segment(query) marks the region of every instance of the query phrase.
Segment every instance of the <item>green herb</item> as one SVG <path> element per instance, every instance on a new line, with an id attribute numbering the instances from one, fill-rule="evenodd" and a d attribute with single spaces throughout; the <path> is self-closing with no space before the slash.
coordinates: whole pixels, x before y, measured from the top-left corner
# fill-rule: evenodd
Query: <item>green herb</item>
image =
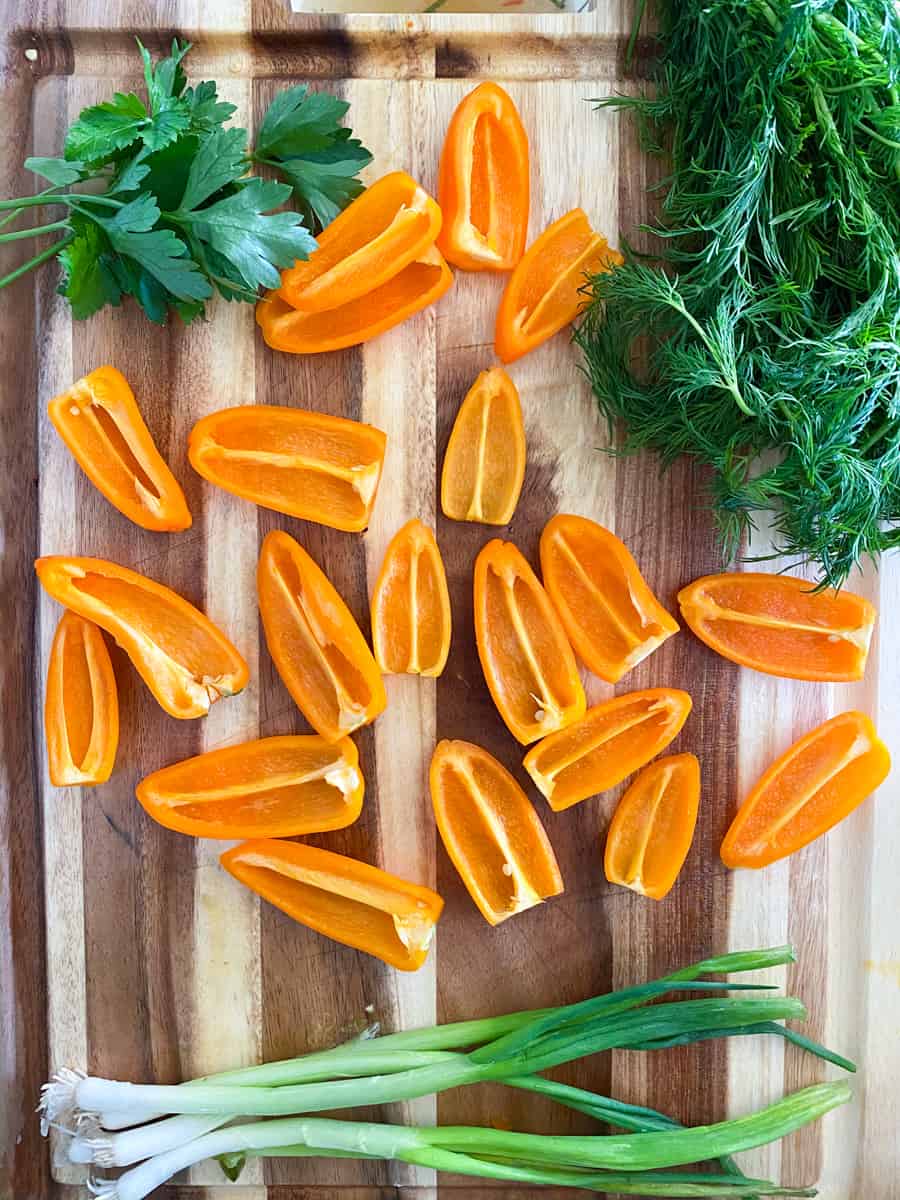
<path id="1" fill-rule="evenodd" d="M 247 1154 L 391 1158 L 493 1178 L 664 1196 L 813 1194 L 746 1178 L 729 1157 L 732 1151 L 777 1138 L 849 1098 L 840 1084 L 809 1089 L 751 1117 L 699 1129 L 685 1129 L 663 1114 L 542 1078 L 537 1072 L 613 1047 L 647 1050 L 734 1034 L 788 1034 L 776 1020 L 804 1017 L 803 1005 L 791 998 L 747 994 L 768 990 L 763 985 L 700 981 L 699 975 L 757 970 L 794 961 L 789 946 L 712 957 L 661 979 L 573 1004 L 362 1039 L 295 1059 L 227 1072 L 174 1087 L 123 1083 L 63 1070 L 42 1092 L 44 1120 L 80 1129 L 68 1148 L 71 1161 L 111 1167 L 135 1167 L 99 1194 L 122 1200 L 138 1200 L 178 1170 L 207 1156 L 218 1157 L 230 1178 L 237 1177 Z M 557 1103 L 643 1136 L 639 1137 L 550 1138 L 478 1129 L 419 1130 L 294 1115 L 405 1099 L 487 1079 L 542 1094 Z M 713 1173 L 669 1175 L 664 1168 L 708 1159 L 717 1160 Z M 804 1049 L 853 1071 L 853 1064 L 804 1038 Z M 247 1115 L 278 1118 L 241 1126 L 233 1122 Z M 678 993 L 711 992 L 710 997 L 678 1000 Z"/>
<path id="2" fill-rule="evenodd" d="M 839 586 L 857 563 L 900 544 L 900 16 L 890 0 L 667 0 L 661 6 L 661 56 L 655 96 L 615 98 L 600 102 L 638 115 L 648 150 L 672 155 L 660 225 L 648 231 L 660 239 L 657 263 L 631 252 L 625 267 L 590 280 L 588 310 L 576 334 L 599 406 L 613 426 L 622 423 L 625 451 L 656 450 L 665 465 L 685 453 L 711 469 L 712 500 L 728 558 L 736 555 L 763 513 L 777 554 L 817 565 L 821 582 Z"/>
<path id="3" fill-rule="evenodd" d="M 259 130 L 254 161 L 277 169 L 289 182 L 294 192 L 294 199 L 312 229 L 317 230 L 330 223 L 364 188 L 356 176 L 371 160 L 371 155 L 341 122 L 349 107 L 347 103 L 325 93 L 310 93 L 303 84 L 283 91 L 269 107 Z"/>
<path id="4" fill-rule="evenodd" d="M 832 1083 L 811 1086 L 748 1116 L 701 1127 L 605 1136 L 545 1136 L 474 1127 L 423 1128 L 305 1117 L 233 1125 L 210 1132 L 150 1158 L 113 1180 L 94 1185 L 94 1194 L 103 1200 L 142 1200 L 176 1173 L 210 1157 L 225 1156 L 232 1167 L 236 1153 L 267 1156 L 304 1155 L 396 1160 L 436 1169 L 502 1180 L 650 1196 L 815 1196 L 815 1189 L 782 1187 L 729 1172 L 671 1172 L 665 1169 L 719 1157 L 769 1143 L 817 1119 L 852 1098 L 846 1084 Z"/>
<path id="5" fill-rule="evenodd" d="M 182 64 L 190 45 L 175 41 L 169 56 L 155 63 L 140 42 L 147 99 L 132 93 L 117 93 L 109 100 L 83 110 L 66 134 L 63 158 L 30 158 L 25 165 L 51 185 L 38 196 L 0 202 L 5 226 L 35 206 L 58 205 L 68 210 L 62 220 L 1 234 L 0 244 L 60 231 L 61 239 L 0 280 L 1 288 L 55 256 L 63 270 L 60 290 L 70 302 L 74 317 L 84 318 L 131 295 L 154 322 L 163 323 L 173 311 L 186 323 L 205 313 L 205 302 L 217 292 L 228 299 L 255 302 L 260 287 L 278 287 L 281 269 L 307 257 L 317 246 L 313 235 L 363 189 L 356 176 L 372 157 L 341 123 L 349 106 L 335 97 L 295 86 L 277 95 L 264 116 L 256 149 L 249 147 L 246 129 L 227 126 L 236 108 L 218 98 L 216 84 L 209 81 L 188 88 Z M 253 161 L 279 170 L 286 183 L 247 175 Z M 278 210 L 293 198 L 300 211 Z"/>

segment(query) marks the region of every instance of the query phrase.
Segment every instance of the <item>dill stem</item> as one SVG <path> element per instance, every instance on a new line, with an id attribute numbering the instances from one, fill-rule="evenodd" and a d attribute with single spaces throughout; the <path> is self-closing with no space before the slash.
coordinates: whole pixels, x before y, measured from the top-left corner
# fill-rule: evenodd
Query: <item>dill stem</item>
<path id="1" fill-rule="evenodd" d="M 715 350 L 708 336 L 702 326 L 687 309 L 683 304 L 673 302 L 673 306 L 680 312 L 693 328 L 704 344 L 707 350 L 715 360 Z M 723 380 L 722 386 L 733 398 L 738 407 L 746 416 L 751 417 L 755 415 L 753 411 L 746 403 L 734 377 L 730 377 Z"/>
<path id="2" fill-rule="evenodd" d="M 887 435 L 898 427 L 898 418 L 889 418 L 880 424 L 865 440 L 861 445 L 859 449 L 861 454 L 865 454 Z"/>
<path id="3" fill-rule="evenodd" d="M 637 4 L 631 32 L 625 55 L 625 71 L 630 72 L 632 68 L 635 51 L 646 8 L 646 0 L 637 0 Z"/>

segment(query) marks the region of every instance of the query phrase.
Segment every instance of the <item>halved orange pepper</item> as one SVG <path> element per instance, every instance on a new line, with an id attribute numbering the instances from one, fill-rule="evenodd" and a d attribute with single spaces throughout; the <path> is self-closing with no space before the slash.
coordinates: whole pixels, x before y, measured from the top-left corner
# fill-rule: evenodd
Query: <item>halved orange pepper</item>
<path id="1" fill-rule="evenodd" d="M 416 259 L 434 243 L 441 228 L 441 208 L 406 172 L 397 171 L 383 177 L 369 187 L 328 225 L 317 238 L 318 247 L 306 261 L 300 261 L 282 273 L 279 296 L 294 308 L 310 313 L 333 310 L 371 293 Z"/>
<path id="2" fill-rule="evenodd" d="M 226 636 L 199 610 L 172 590 L 139 573 L 107 560 L 85 557 L 49 556 L 38 559 L 34 565 L 42 586 L 59 603 L 100 626 L 122 647 L 160 705 L 175 718 L 188 719 L 206 715 L 212 703 L 241 691 L 249 677 L 247 664 Z"/>
<path id="3" fill-rule="evenodd" d="M 218 410 L 197 422 L 189 437 L 189 459 L 195 470 L 211 483 L 263 507 L 346 531 L 357 532 L 367 528 L 381 476 L 387 436 L 375 427 L 354 420 L 283 406 L 251 405 Z"/>
<path id="4" fill-rule="evenodd" d="M 258 565 L 257 578 L 260 612 L 268 649 L 282 679 L 298 707 L 316 731 L 331 743 L 373 720 L 387 706 L 383 678 L 354 617 L 331 582 L 307 552 L 287 532 L 271 531 L 263 541 Z"/>
<path id="5" fill-rule="evenodd" d="M 672 888 L 690 849 L 696 825 L 701 787 L 699 760 L 692 754 L 687 753 L 658 759 L 641 771 L 622 797 L 609 826 L 604 858 L 605 875 L 609 882 L 623 886 L 656 900 L 662 900 Z"/>
<path id="6" fill-rule="evenodd" d="M 722 860 L 729 867 L 762 868 L 790 854 L 827 832 L 862 803 L 886 778 L 892 766 L 888 749 L 878 736 L 871 720 L 862 712 L 848 711 L 823 723 L 794 744 L 768 768 L 742 804 L 719 849 Z"/>
<path id="7" fill-rule="evenodd" d="M 165 827 L 197 837 L 231 839 L 254 837 L 288 837 L 341 829 L 353 823 L 361 813 L 364 790 L 357 749 L 349 737 L 331 743 L 317 735 L 289 735 L 264 738 L 214 750 L 160 769 L 144 778 L 136 788 L 137 798 L 148 814 Z"/>
<path id="8" fill-rule="evenodd" d="M 401 970 L 414 971 L 424 964 L 444 904 L 440 896 L 429 888 L 406 881 L 363 862 L 306 844 L 272 839 L 250 840 L 225 852 L 219 858 L 226 870 L 242 883 L 295 920 L 333 940 L 372 955 Z"/>
<path id="9" fill-rule="evenodd" d="M 499 713 L 518 742 L 526 744 L 576 721 L 585 711 L 586 701 L 575 658 L 562 626 L 545 591 L 516 545 L 495 538 L 482 549 L 476 560 L 474 574 L 474 615 L 477 647 L 486 682 Z"/>
<path id="10" fill-rule="evenodd" d="M 450 287 L 453 281 L 452 273 L 436 247 L 432 246 L 390 279 L 365 295 L 333 309 L 320 313 L 306 313 L 292 307 L 276 292 L 269 292 L 257 305 L 256 318 L 267 344 L 272 348 L 290 353 L 309 354 L 334 351 L 366 342 L 394 327 L 438 300 Z"/>
<path id="11" fill-rule="evenodd" d="M 119 728 L 117 689 L 109 652 L 100 629 L 93 623 L 67 610 L 59 622 L 54 636 L 49 659 L 44 715 L 50 780 L 55 787 L 103 783 L 108 779 L 113 769 L 118 744 Z"/>
<path id="12" fill-rule="evenodd" d="M 191 516 L 181 487 L 160 455 L 138 408 L 133 392 L 124 376 L 113 366 L 104 366 L 96 369 L 50 401 L 48 411 L 52 423 L 84 472 L 106 499 L 128 518 L 143 528 L 164 531 L 184 530 L 191 525 Z"/>
<path id="13" fill-rule="evenodd" d="M 384 673 L 409 673 L 435 677 L 442 673 L 448 657 L 451 635 L 451 610 L 445 570 L 433 531 L 415 518 L 402 527 L 390 542 L 373 593 L 371 608 L 373 647 L 378 666 Z"/>
<path id="14" fill-rule="evenodd" d="M 482 82 L 460 102 L 451 119 L 440 159 L 438 197 L 444 220 L 437 244 L 448 261 L 465 270 L 511 271 L 522 257 L 527 233 L 529 209 L 529 162 L 528 139 L 516 107 L 507 92 L 493 82 Z"/>
<path id="15" fill-rule="evenodd" d="M 723 657 L 761 672 L 781 677 L 832 682 L 852 681 L 862 679 L 877 614 L 872 603 L 846 589 L 813 591 L 813 585 L 798 577 L 750 572 L 705 576 L 680 591 L 678 598 L 684 620 L 699 639 Z"/>
<path id="16" fill-rule="evenodd" d="M 508 524 L 514 513 L 523 483 L 526 461 L 526 447 L 524 425 L 518 392 L 512 380 L 502 368 L 496 367 L 479 374 L 460 406 L 448 442 L 441 476 L 441 503 L 444 514 L 451 519 L 501 525 Z"/>
<path id="17" fill-rule="evenodd" d="M 530 750 L 524 760 L 524 767 L 553 810 L 560 811 L 613 787 L 643 766 L 664 749 L 677 735 L 691 711 L 692 703 L 688 693 L 674 688 L 655 688 L 625 694 L 592 707 L 582 718 L 561 731 L 549 735 Z"/>
<path id="18" fill-rule="evenodd" d="M 608 270 L 624 261 L 620 254 L 609 247 L 605 238 L 592 230 L 584 212 L 577 207 L 548 227 L 530 246 L 510 277 L 498 309 L 495 330 L 495 351 L 505 364 L 516 360 L 554 335 L 575 319 L 585 300 L 582 292 L 587 276 Z"/>
<path id="19" fill-rule="evenodd" d="M 630 552 L 621 540 L 605 528 L 586 518 L 562 513 L 549 520 L 540 539 L 540 554 L 543 582 L 575 650 L 588 669 L 608 682 L 614 683 L 679 630 L 679 626 L 653 595 Z"/>
<path id="20" fill-rule="evenodd" d="M 489 752 L 469 742 L 443 740 L 437 746 L 430 766 L 430 790 L 437 824 L 445 848 L 479 910 L 492 926 L 565 890 L 553 848 L 531 802 L 511 774 Z"/>

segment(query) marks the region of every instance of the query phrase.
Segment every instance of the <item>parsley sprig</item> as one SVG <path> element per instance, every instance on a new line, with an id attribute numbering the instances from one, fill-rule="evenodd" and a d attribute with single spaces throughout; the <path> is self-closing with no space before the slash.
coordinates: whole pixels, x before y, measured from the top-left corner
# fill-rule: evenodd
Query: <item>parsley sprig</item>
<path id="1" fill-rule="evenodd" d="M 646 232 L 657 236 L 658 259 L 633 255 L 624 268 L 591 280 L 591 302 L 577 335 L 601 411 L 625 432 L 625 450 L 653 449 L 667 463 L 686 453 L 710 469 L 713 505 L 728 556 L 737 554 L 761 514 L 778 554 L 816 566 L 821 582 L 839 586 L 858 562 L 900 545 L 900 16 L 893 0 L 666 0 L 661 4 L 662 50 L 655 94 L 602 102 L 638 115 L 648 147 L 671 158 L 660 225 Z"/>
<path id="2" fill-rule="evenodd" d="M 297 86 L 278 93 L 263 118 L 254 148 L 245 129 L 228 125 L 236 106 L 219 99 L 214 81 L 189 87 L 182 63 L 191 45 L 174 41 L 169 56 L 156 62 L 139 42 L 147 99 L 129 91 L 83 110 L 67 131 L 63 158 L 27 158 L 26 166 L 50 185 L 38 195 L 0 202 L 0 227 L 10 224 L 30 209 L 53 205 L 66 208 L 63 219 L 0 234 L 0 243 L 60 232 L 61 238 L 0 280 L 0 288 L 56 256 L 62 269 L 61 293 L 68 298 L 74 316 L 82 319 L 131 295 L 154 322 L 163 323 L 173 311 L 186 323 L 204 314 L 205 304 L 216 292 L 230 300 L 255 301 L 261 287 L 278 287 L 281 269 L 307 257 L 316 247 L 314 235 L 364 189 L 357 176 L 372 156 L 342 123 L 349 106 L 336 97 Z M 254 162 L 281 176 L 283 181 L 247 174 Z"/>

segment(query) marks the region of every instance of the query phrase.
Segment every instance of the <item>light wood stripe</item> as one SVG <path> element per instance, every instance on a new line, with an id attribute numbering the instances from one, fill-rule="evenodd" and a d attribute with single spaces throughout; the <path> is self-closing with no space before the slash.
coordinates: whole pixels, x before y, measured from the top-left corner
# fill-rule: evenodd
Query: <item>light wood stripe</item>
<path id="1" fill-rule="evenodd" d="M 87 1062 L 88 1051 L 85 966 L 82 816 L 83 788 L 55 789 L 49 780 L 45 753 L 38 760 L 43 813 L 48 976 L 47 1013 L 51 1072 L 63 1066 Z M 38 323 L 44 335 L 53 342 L 55 353 L 39 362 L 37 412 L 40 463 L 46 464 L 39 490 L 40 515 L 39 544 L 42 551 L 79 552 L 80 531 L 71 506 L 79 471 L 46 416 L 46 400 L 64 390 L 72 380 L 72 329 L 66 303 L 53 291 L 50 280 L 43 279 L 37 289 Z M 36 154 L 53 154 L 60 132 L 68 120 L 66 80 L 54 80 L 35 104 Z M 50 646 L 62 609 L 39 589 L 39 677 L 42 693 L 37 707 L 41 715 Z M 86 1172 L 68 1163 L 64 1140 L 54 1133 L 50 1139 L 54 1174 L 63 1182 L 82 1183 Z"/>
<path id="2" fill-rule="evenodd" d="M 192 1035 L 189 1072 L 192 1077 L 239 1065 L 248 1065 L 261 1060 L 262 995 L 258 898 L 221 869 L 218 856 L 232 843 L 199 839 L 195 843 Z M 215 487 L 204 488 L 202 522 L 206 548 L 205 612 L 228 633 L 249 663 L 251 680 L 240 697 L 215 704 L 203 724 L 203 749 L 243 741 L 259 736 L 259 630 L 255 578 L 258 550 L 257 522 L 253 506 Z M 255 342 L 245 336 L 245 314 L 239 306 L 220 301 L 214 306 L 213 323 L 195 329 L 186 340 L 191 365 L 181 377 L 189 381 L 190 395 L 181 398 L 180 411 L 196 419 L 223 407 L 246 403 L 254 397 Z M 249 1162 L 241 1178 L 247 1200 L 265 1197 L 262 1164 L 256 1160 Z M 230 82 L 221 95 L 246 113 L 252 98 L 247 80 Z M 221 1171 L 216 1164 L 205 1164 L 191 1170 L 191 1183 L 221 1183 Z"/>

